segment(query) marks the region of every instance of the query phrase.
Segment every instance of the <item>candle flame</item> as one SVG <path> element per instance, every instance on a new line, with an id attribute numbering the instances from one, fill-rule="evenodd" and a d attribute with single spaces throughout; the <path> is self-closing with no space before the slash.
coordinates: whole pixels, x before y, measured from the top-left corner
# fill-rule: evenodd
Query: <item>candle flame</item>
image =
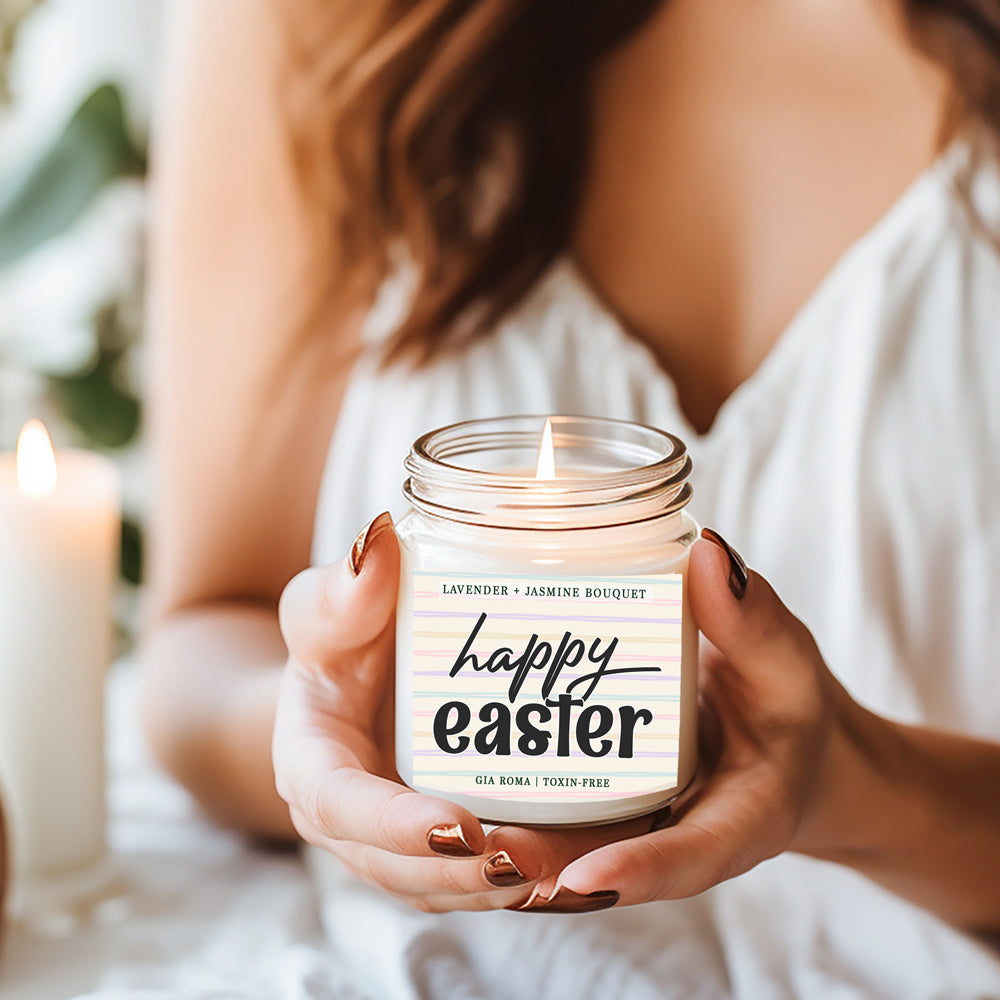
<path id="1" fill-rule="evenodd" d="M 52 444 L 44 425 L 38 420 L 33 419 L 26 422 L 19 435 L 16 451 L 16 461 L 17 479 L 20 490 L 28 497 L 37 498 L 45 497 L 53 492 L 57 483 L 57 468 Z"/>
<path id="2" fill-rule="evenodd" d="M 551 421 L 546 419 L 539 448 L 535 475 L 536 479 L 552 480 L 556 478 L 555 465 L 555 454 L 552 435 Z"/>

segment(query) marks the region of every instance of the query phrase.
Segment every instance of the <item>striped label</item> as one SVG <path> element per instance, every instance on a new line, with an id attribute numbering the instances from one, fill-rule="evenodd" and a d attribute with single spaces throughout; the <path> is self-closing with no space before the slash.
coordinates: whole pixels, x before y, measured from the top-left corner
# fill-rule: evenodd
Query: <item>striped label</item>
<path id="1" fill-rule="evenodd" d="M 413 571 L 413 776 L 420 787 L 461 794 L 524 801 L 546 798 L 575 802 L 648 794 L 677 784 L 684 578 L 679 574 L 618 578 L 579 578 Z"/>

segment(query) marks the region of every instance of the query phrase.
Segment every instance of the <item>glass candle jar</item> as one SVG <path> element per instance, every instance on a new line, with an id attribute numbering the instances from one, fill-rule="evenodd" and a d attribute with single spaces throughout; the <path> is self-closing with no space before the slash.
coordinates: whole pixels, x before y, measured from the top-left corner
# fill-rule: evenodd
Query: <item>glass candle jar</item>
<path id="1" fill-rule="evenodd" d="M 412 507 L 396 526 L 402 550 L 396 650 L 396 750 L 398 775 L 412 788 L 460 803 L 485 821 L 530 824 L 579 825 L 606 823 L 651 812 L 677 796 L 696 770 L 697 630 L 690 615 L 685 582 L 689 551 L 699 529 L 683 509 L 690 499 L 690 457 L 675 436 L 635 423 L 585 417 L 505 417 L 466 422 L 435 430 L 416 441 L 405 464 L 409 476 L 403 489 Z"/>

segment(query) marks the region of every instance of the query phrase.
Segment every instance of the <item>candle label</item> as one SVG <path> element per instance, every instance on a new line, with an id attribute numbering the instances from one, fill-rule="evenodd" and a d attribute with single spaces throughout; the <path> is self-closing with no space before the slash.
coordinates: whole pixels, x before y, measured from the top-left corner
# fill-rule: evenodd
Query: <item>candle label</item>
<path id="1" fill-rule="evenodd" d="M 683 577 L 679 574 L 618 578 L 579 578 L 413 571 L 413 777 L 420 788 L 525 801 L 543 798 L 582 802 L 650 793 L 676 785 L 680 718 Z"/>

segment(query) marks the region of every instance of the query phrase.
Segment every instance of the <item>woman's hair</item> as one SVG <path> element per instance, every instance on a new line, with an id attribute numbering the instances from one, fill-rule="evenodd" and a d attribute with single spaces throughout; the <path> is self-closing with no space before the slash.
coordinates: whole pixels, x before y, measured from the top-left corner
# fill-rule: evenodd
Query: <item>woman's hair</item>
<path id="1" fill-rule="evenodd" d="M 419 364 L 444 345 L 464 341 L 492 324 L 522 297 L 551 261 L 567 246 L 578 205 L 587 158 L 589 84 L 600 58 L 634 33 L 664 0 L 440 0 L 297 0 L 296 23 L 308 29 L 295 34 L 293 133 L 298 165 L 329 249 L 329 293 L 351 286 L 369 299 L 405 253 L 416 277 L 410 311 L 388 345 L 387 358 L 409 355 Z M 1000 137 L 1000 0 L 896 0 L 913 45 L 944 67 L 954 82 L 953 126 L 977 118 Z"/>

